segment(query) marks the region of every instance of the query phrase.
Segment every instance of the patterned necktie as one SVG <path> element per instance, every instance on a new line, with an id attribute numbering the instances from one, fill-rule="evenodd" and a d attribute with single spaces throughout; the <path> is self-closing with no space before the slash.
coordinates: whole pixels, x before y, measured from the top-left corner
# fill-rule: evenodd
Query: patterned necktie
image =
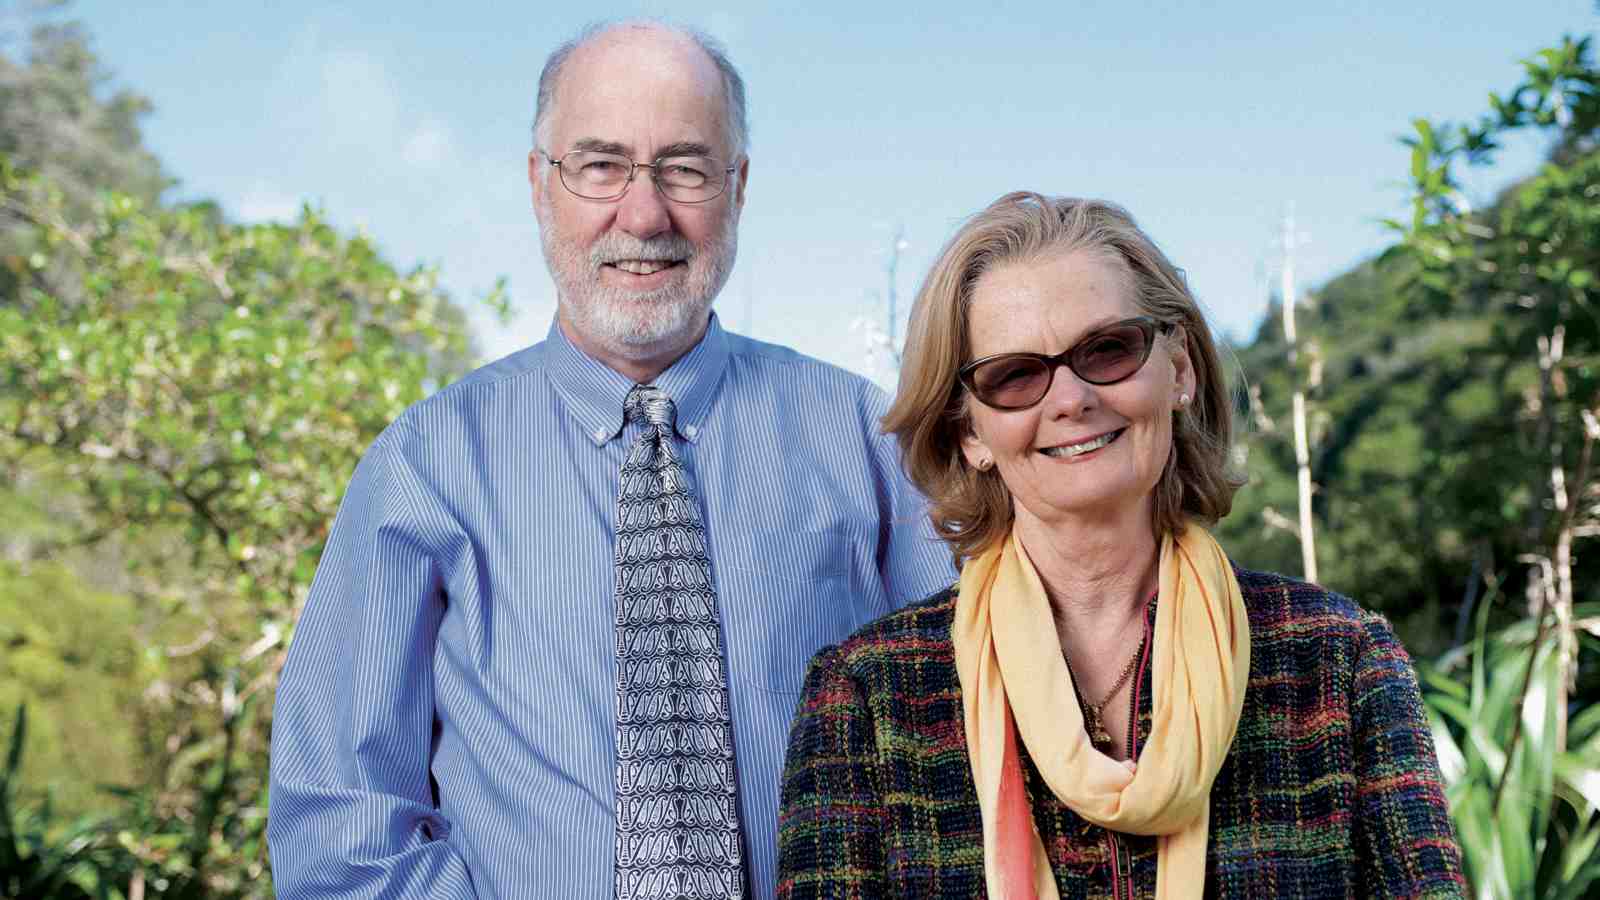
<path id="1" fill-rule="evenodd" d="M 617 723 L 615 900 L 706 898 L 733 900 L 746 896 L 737 805 L 731 723 L 719 618 L 704 530 L 674 442 L 675 405 L 667 395 L 653 386 L 635 385 L 623 403 L 626 419 L 648 426 L 630 448 L 621 472 L 616 531 Z"/>

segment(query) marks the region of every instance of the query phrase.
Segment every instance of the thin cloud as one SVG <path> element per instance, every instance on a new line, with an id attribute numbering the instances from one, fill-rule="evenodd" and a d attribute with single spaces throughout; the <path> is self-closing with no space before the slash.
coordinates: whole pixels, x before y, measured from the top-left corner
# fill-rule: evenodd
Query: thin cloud
<path id="1" fill-rule="evenodd" d="M 454 159 L 457 155 L 455 143 L 448 129 L 441 123 L 435 120 L 425 120 L 416 127 L 402 145 L 401 159 L 409 165 L 420 167 L 433 167 Z"/>
<path id="2" fill-rule="evenodd" d="M 369 46 L 331 36 L 337 31 L 314 22 L 303 26 L 278 65 L 271 94 L 281 129 L 294 136 L 294 151 L 305 164 L 317 159 L 316 168 L 349 168 L 367 177 L 390 178 L 408 175 L 418 168 L 435 168 L 459 162 L 459 142 L 442 114 L 421 107 L 384 59 L 383 46 Z"/>

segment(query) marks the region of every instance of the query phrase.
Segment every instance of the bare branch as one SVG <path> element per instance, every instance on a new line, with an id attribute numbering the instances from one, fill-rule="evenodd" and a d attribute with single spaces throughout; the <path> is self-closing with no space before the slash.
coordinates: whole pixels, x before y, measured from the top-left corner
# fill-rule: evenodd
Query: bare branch
<path id="1" fill-rule="evenodd" d="M 1269 506 L 1262 510 L 1262 515 L 1266 525 L 1270 528 L 1284 531 L 1294 536 L 1298 539 L 1300 535 L 1299 525 L 1293 520 L 1283 515 L 1274 508 Z"/>

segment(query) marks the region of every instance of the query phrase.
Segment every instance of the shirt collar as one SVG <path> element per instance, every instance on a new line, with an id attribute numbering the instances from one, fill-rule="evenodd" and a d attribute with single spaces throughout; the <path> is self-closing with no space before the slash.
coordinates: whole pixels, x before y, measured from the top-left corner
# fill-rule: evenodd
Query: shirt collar
<path id="1" fill-rule="evenodd" d="M 545 342 L 544 361 L 551 380 L 590 441 L 601 446 L 619 434 L 624 426 L 623 402 L 634 382 L 584 353 L 567 339 L 558 322 L 553 321 Z M 727 336 L 713 312 L 705 334 L 697 344 L 665 370 L 652 382 L 673 399 L 676 409 L 676 431 L 682 439 L 695 443 L 701 435 L 727 364 L 729 354 Z"/>

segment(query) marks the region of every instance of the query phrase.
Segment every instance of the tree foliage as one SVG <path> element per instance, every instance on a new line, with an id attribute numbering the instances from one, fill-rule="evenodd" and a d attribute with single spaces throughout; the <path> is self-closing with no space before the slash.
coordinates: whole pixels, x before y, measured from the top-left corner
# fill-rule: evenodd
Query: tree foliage
<path id="1" fill-rule="evenodd" d="M 0 560 L 0 711 L 8 713 L 26 703 L 33 712 L 34 727 L 28 729 L 26 756 L 31 762 L 28 786 L 51 797 L 55 809 L 68 817 L 105 811 L 108 802 L 99 785 L 136 783 L 141 775 L 135 761 L 146 755 L 137 750 L 149 738 L 128 713 L 140 704 L 148 666 L 137 636 L 140 617 L 131 597 L 94 589 L 56 559 L 25 564 Z"/>
<path id="2" fill-rule="evenodd" d="M 163 203 L 170 180 L 143 144 L 138 123 L 151 104 L 136 92 L 113 88 L 82 28 L 46 12 L 19 14 L 27 34 L 0 36 L 0 419 L 0 512 L 9 520 L 0 563 L 0 700 L 30 703 L 29 778 L 10 784 L 35 843 L 52 839 L 95 848 L 79 861 L 100 875 L 99 889 L 159 896 L 270 896 L 263 836 L 270 697 L 281 655 L 340 495 L 360 452 L 403 407 L 459 374 L 473 357 L 462 312 L 426 269 L 398 270 L 364 237 L 347 237 L 309 209 L 290 225 L 238 225 L 210 203 Z M 48 807 L 102 810 L 96 824 L 74 831 L 74 816 L 39 826 Z"/>
<path id="3" fill-rule="evenodd" d="M 1595 156 L 1595 72 L 1586 41 L 1568 40 L 1529 59 L 1523 83 L 1491 100 L 1492 113 L 1466 127 L 1414 122 L 1412 169 L 1415 196 L 1412 221 L 1394 224 L 1402 240 L 1392 251 L 1325 285 L 1306 316 L 1325 384 L 1317 396 L 1313 467 L 1321 554 L 1327 583 L 1412 624 L 1406 633 L 1414 648 L 1436 651 L 1465 637 L 1464 607 L 1486 575 L 1505 577 L 1514 594 L 1526 575 L 1519 558 L 1549 551 L 1563 520 L 1553 514 L 1552 465 L 1577 479 L 1585 442 L 1583 412 L 1595 408 L 1597 331 L 1593 284 L 1600 262 L 1600 157 Z M 1294 572 L 1292 537 L 1262 528 L 1261 507 L 1292 505 L 1291 459 L 1272 417 L 1285 407 L 1290 375 L 1274 358 L 1282 352 L 1275 335 L 1265 328 L 1252 345 L 1239 351 L 1258 397 L 1248 455 L 1253 484 L 1227 528 L 1256 557 Z M 1488 164 L 1505 133 L 1519 128 L 1547 131 L 1552 147 L 1549 162 L 1481 212 L 1466 209 L 1458 183 L 1461 164 Z M 1582 531 L 1594 513 L 1592 487 L 1569 484 L 1568 523 Z M 1559 356 L 1542 369 L 1540 345 L 1558 337 Z M 1590 582 L 1597 569 L 1579 558 L 1575 575 Z"/>
<path id="4" fill-rule="evenodd" d="M 67 544 L 84 544 L 108 535 L 149 552 L 130 556 L 130 591 L 146 612 L 152 656 L 141 717 L 152 733 L 151 786 L 128 846 L 177 895 L 259 895 L 265 862 L 262 834 L 270 698 L 282 652 L 343 488 L 362 450 L 402 409 L 457 373 L 450 363 L 468 356 L 466 337 L 430 270 L 396 271 L 365 238 L 343 236 L 310 210 L 294 225 L 233 225 L 207 205 L 154 209 L 127 195 L 109 194 L 78 220 L 51 180 L 0 164 L 0 207 L 26 243 L 12 265 L 15 291 L 0 308 L 0 462 L 13 471 L 44 471 L 80 490 Z"/>
<path id="5" fill-rule="evenodd" d="M 1424 666 L 1427 702 L 1467 869 L 1479 897 L 1588 897 L 1600 881 L 1600 746 L 1595 657 L 1600 648 L 1599 568 L 1586 554 L 1587 540 L 1600 533 L 1600 492 L 1592 454 L 1600 436 L 1600 180 L 1600 78 L 1587 39 L 1568 39 L 1527 59 L 1520 84 L 1490 98 L 1490 110 L 1476 122 L 1455 125 L 1416 120 L 1409 138 L 1413 200 L 1409 220 L 1391 223 L 1400 241 L 1386 254 L 1336 279 L 1319 292 L 1309 318 L 1323 372 L 1315 444 L 1319 549 L 1327 582 L 1400 619 L 1411 650 L 1443 654 Z M 1240 356 L 1256 379 L 1249 394 L 1254 433 L 1248 449 L 1253 485 L 1229 526 L 1246 554 L 1294 570 L 1292 536 L 1261 527 L 1263 507 L 1293 503 L 1292 459 L 1275 422 L 1296 373 L 1283 369 L 1275 336 L 1266 329 Z M 1546 163 L 1482 210 L 1472 210 L 1461 189 L 1462 167 L 1492 164 L 1499 146 L 1515 131 L 1542 135 L 1550 147 Z"/>
<path id="6" fill-rule="evenodd" d="M 93 52 L 83 26 L 34 17 L 18 59 L 0 53 L 0 150 L 15 166 L 44 175 L 63 192 L 67 207 L 75 213 L 87 212 L 99 192 L 111 186 L 147 204 L 157 200 L 170 181 L 154 155 L 144 147 L 138 120 L 152 109 L 149 99 L 127 88 L 106 92 L 111 79 Z"/>
<path id="7" fill-rule="evenodd" d="M 397 272 L 366 239 L 344 237 L 309 210 L 292 226 L 228 224 L 209 207 L 149 208 L 129 195 L 111 194 L 83 221 L 70 221 L 65 200 L 48 179 L 2 167 L 4 214 L 27 229 L 26 255 L 12 268 L 19 289 L 0 310 L 0 457 L 12 466 L 46 468 L 83 489 L 75 524 L 87 536 L 108 535 L 165 553 L 133 557 L 133 594 L 160 618 L 145 717 L 163 734 L 147 829 L 133 839 L 133 850 L 174 883 L 193 884 L 209 895 L 246 894 L 265 861 L 261 841 L 270 696 L 284 646 L 345 483 L 366 445 L 409 404 L 455 374 L 439 362 L 467 356 L 466 337 L 443 312 L 447 303 L 430 271 Z"/>

